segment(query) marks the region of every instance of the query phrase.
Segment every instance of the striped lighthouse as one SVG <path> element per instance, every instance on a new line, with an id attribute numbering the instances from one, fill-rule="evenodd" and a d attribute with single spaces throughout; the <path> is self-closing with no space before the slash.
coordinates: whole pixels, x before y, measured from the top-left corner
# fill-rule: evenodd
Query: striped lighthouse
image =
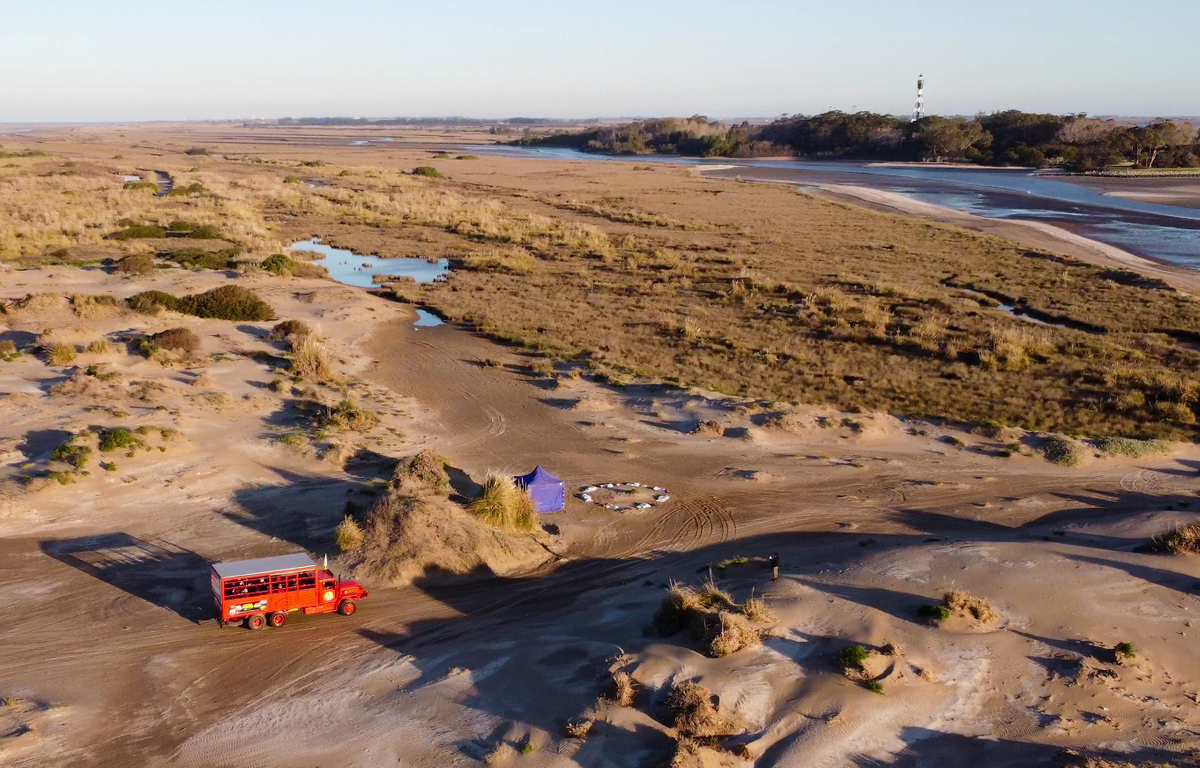
<path id="1" fill-rule="evenodd" d="M 915 104 L 912 117 L 912 122 L 918 121 L 924 117 L 923 84 L 923 74 L 918 76 L 917 85 L 917 92 Z"/>

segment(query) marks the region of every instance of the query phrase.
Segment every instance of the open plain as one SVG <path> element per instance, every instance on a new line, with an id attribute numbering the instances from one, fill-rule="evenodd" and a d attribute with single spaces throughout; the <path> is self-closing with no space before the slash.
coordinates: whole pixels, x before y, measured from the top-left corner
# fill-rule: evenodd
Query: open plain
<path id="1" fill-rule="evenodd" d="M 717 178 L 672 165 L 527 160 L 471 152 L 483 133 L 178 126 L 65 129 L 3 137 L 0 152 L 0 551 L 6 595 L 0 670 L 0 766 L 279 766 L 1045 766 L 1100 761 L 1190 765 L 1200 743 L 1199 564 L 1191 553 L 1171 554 L 1162 535 L 1200 520 L 1200 450 L 1195 446 L 1200 312 L 1194 275 L 1044 228 L 996 225 L 858 189 L 803 190 Z M 372 595 L 354 616 L 303 617 L 257 634 L 213 621 L 206 563 L 304 550 L 367 582 Z M 405 568 L 372 571 L 337 534 L 346 519 L 365 526 L 378 500 L 392 491 L 397 463 L 424 450 L 444 456 L 451 491 Z M 523 474 L 539 463 L 566 481 L 568 504 L 531 531 L 492 531 L 464 551 L 450 527 L 490 471 Z M 314 236 L 364 255 L 452 260 L 448 280 L 357 289 L 333 283 L 289 246 Z M 611 482 L 662 487 L 670 498 L 648 509 L 615 511 L 576 497 L 581 488 Z M 143 183 L 159 170 L 173 178 L 171 195 Z M 415 327 L 417 305 L 448 322 Z"/>

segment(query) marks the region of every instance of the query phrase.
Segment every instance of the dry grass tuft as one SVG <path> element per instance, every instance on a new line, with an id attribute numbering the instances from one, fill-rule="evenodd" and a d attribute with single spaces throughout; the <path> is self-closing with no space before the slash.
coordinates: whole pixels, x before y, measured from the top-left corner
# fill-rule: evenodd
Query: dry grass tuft
<path id="1" fill-rule="evenodd" d="M 719 628 L 713 637 L 710 644 L 711 655 L 715 657 L 725 657 L 745 648 L 758 644 L 761 639 L 760 633 L 750 625 L 750 621 L 745 615 L 728 611 L 720 611 L 718 615 L 719 621 Z"/>
<path id="2" fill-rule="evenodd" d="M 691 429 L 690 434 L 702 436 L 723 436 L 725 431 L 725 427 L 718 422 L 710 420 L 705 420 L 697 423 Z"/>
<path id="3" fill-rule="evenodd" d="M 632 705 L 635 699 L 637 691 L 636 683 L 630 675 L 623 671 L 615 671 L 612 676 L 609 698 L 617 705 L 627 707 Z"/>
<path id="4" fill-rule="evenodd" d="M 1162 535 L 1153 538 L 1147 548 L 1149 551 L 1170 553 L 1176 555 L 1200 553 L 1200 522 L 1181 525 Z"/>
<path id="5" fill-rule="evenodd" d="M 680 735 L 692 737 L 709 737 L 725 735 L 731 730 L 729 720 L 722 716 L 713 702 L 714 695 L 710 690 L 696 683 L 688 682 L 673 686 L 668 696 L 667 703 L 673 719 L 673 726 Z"/>
<path id="6" fill-rule="evenodd" d="M 589 735 L 594 725 L 594 719 L 585 717 L 572 719 L 565 721 L 563 727 L 565 735 L 571 738 L 584 739 Z"/>
<path id="7" fill-rule="evenodd" d="M 485 756 L 484 763 L 489 766 L 502 765 L 509 763 L 518 755 L 517 750 L 509 743 L 503 741 L 496 745 L 494 749 Z"/>
<path id="8" fill-rule="evenodd" d="M 693 638 L 704 643 L 709 654 L 715 657 L 723 657 L 759 643 L 761 639 L 761 632 L 751 626 L 751 622 L 764 619 L 753 619 L 748 615 L 746 606 L 739 607 L 730 595 L 709 581 L 698 591 L 682 584 L 673 583 L 653 619 L 655 631 L 664 636 L 671 636 L 687 628 Z M 749 611 L 760 617 L 766 609 L 757 598 L 751 598 Z"/>
<path id="9" fill-rule="evenodd" d="M 774 611 L 769 608 L 763 599 L 756 597 L 751 597 L 746 600 L 742 607 L 742 612 L 750 621 L 758 623 L 768 623 L 777 621 L 777 616 Z"/>
<path id="10" fill-rule="evenodd" d="M 537 528 L 537 516 L 532 499 L 527 492 L 517 487 L 510 476 L 497 473 L 489 473 L 480 493 L 470 505 L 469 510 L 485 523 L 502 529 L 530 531 Z"/>
<path id="11" fill-rule="evenodd" d="M 327 350 L 322 340 L 312 334 L 306 334 L 293 341 L 293 351 L 291 355 L 291 369 L 293 374 L 305 380 L 320 383 L 331 381 L 334 377 L 334 370 Z"/>
<path id="12" fill-rule="evenodd" d="M 52 366 L 63 366 L 71 364 L 75 359 L 77 354 L 76 347 L 73 345 L 62 343 L 55 343 L 48 348 L 47 355 L 48 364 Z"/>
<path id="13" fill-rule="evenodd" d="M 943 596 L 943 605 L 950 610 L 961 615 L 968 615 L 981 623 L 990 624 L 999 618 L 998 614 L 986 599 L 974 596 L 962 590 L 952 590 Z"/>
<path id="14" fill-rule="evenodd" d="M 365 540 L 365 536 L 360 526 L 351 517 L 345 517 L 336 529 L 335 538 L 339 551 L 344 552 L 352 552 L 361 548 Z"/>

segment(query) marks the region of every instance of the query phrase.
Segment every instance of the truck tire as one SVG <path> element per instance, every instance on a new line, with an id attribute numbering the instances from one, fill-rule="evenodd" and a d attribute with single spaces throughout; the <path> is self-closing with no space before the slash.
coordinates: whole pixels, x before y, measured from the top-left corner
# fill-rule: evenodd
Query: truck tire
<path id="1" fill-rule="evenodd" d="M 246 625 L 249 630 L 257 630 L 262 628 L 266 625 L 266 620 L 262 614 L 254 614 L 246 618 Z"/>
<path id="2" fill-rule="evenodd" d="M 273 612 L 268 617 L 268 623 L 273 627 L 281 627 L 286 623 L 287 617 L 285 613 L 281 612 Z"/>
<path id="3" fill-rule="evenodd" d="M 356 604 L 350 600 L 344 600 L 338 607 L 338 613 L 344 616 L 349 616 L 355 613 L 356 609 Z"/>

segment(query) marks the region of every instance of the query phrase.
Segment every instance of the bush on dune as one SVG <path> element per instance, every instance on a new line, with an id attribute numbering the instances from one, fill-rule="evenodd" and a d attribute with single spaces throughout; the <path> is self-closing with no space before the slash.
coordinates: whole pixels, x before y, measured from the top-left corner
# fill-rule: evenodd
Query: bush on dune
<path id="1" fill-rule="evenodd" d="M 480 494 L 471 504 L 469 508 L 474 515 L 487 524 L 504 529 L 532 531 L 537 527 L 537 516 L 532 499 L 527 492 L 517 487 L 511 477 L 497 473 L 489 473 Z"/>
<path id="2" fill-rule="evenodd" d="M 162 308 L 199 317 L 239 321 L 263 321 L 275 319 L 274 309 L 250 289 L 234 285 L 226 285 L 198 294 L 192 294 L 179 297 L 160 291 L 147 291 L 136 294 L 127 300 L 127 305 L 133 310 L 152 315 Z"/>

